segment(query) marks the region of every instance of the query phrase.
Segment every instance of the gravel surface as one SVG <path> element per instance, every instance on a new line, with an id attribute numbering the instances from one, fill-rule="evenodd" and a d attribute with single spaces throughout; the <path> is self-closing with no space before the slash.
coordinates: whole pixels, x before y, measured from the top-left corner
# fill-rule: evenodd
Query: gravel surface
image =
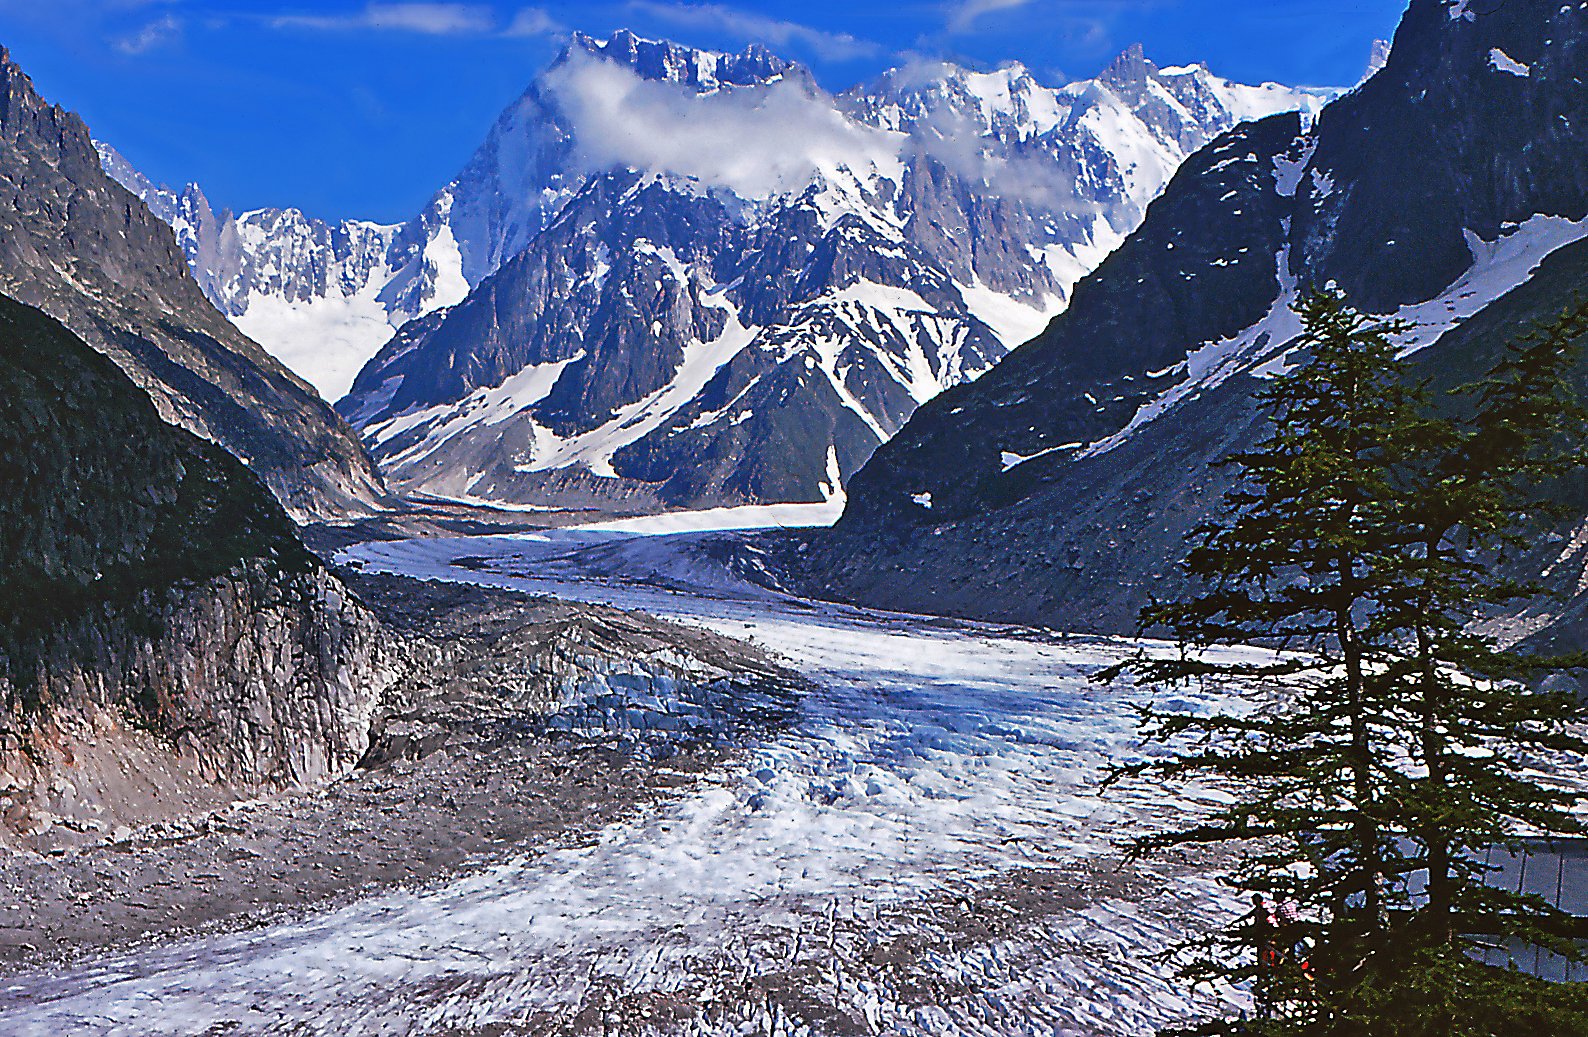
<path id="1" fill-rule="evenodd" d="M 639 807 L 692 785 L 738 750 L 736 746 L 788 716 L 797 680 L 744 644 L 614 609 L 576 605 L 510 592 L 349 573 L 350 583 L 392 630 L 431 651 L 382 720 L 366 763 L 345 779 L 294 795 L 235 803 L 202 817 L 120 832 L 115 840 L 49 853 L 0 854 L 0 961 L 20 965 L 205 931 L 240 928 L 344 904 L 382 890 L 425 887 L 530 851 L 569 847 Z M 648 668 L 726 689 L 723 726 L 646 732 L 554 726 L 558 690 L 588 673 Z"/>

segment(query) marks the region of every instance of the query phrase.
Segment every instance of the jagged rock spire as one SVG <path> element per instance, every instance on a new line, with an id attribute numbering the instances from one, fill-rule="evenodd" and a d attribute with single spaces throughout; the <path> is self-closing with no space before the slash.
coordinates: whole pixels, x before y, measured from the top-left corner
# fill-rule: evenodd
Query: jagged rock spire
<path id="1" fill-rule="evenodd" d="M 1105 69 L 1099 78 L 1108 83 L 1123 82 L 1141 82 L 1157 71 L 1157 66 L 1145 56 L 1143 45 L 1138 42 L 1130 45 Z"/>

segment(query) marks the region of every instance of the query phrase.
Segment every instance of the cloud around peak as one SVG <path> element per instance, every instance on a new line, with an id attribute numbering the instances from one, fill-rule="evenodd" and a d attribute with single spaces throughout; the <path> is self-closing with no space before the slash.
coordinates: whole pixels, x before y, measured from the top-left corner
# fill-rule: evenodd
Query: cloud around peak
<path id="1" fill-rule="evenodd" d="M 834 108 L 830 98 L 812 95 L 806 85 L 793 78 L 748 87 L 727 87 L 703 93 L 685 84 L 642 78 L 630 68 L 579 50 L 546 75 L 545 84 L 572 128 L 577 156 L 590 172 L 627 168 L 682 177 L 753 200 L 801 189 L 821 170 L 897 162 L 900 141 L 893 136 L 852 121 Z"/>

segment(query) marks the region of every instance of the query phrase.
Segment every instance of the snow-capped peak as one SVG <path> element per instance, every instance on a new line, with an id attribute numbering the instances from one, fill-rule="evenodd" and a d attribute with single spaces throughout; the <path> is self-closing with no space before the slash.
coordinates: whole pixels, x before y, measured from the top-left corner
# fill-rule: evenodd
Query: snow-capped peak
<path id="1" fill-rule="evenodd" d="M 599 58 L 626 67 L 642 79 L 687 85 L 707 92 L 723 86 L 748 86 L 773 82 L 800 69 L 796 64 L 775 55 L 762 45 L 752 43 L 739 53 L 728 53 L 695 48 L 668 41 L 643 38 L 623 28 L 603 41 L 583 33 L 574 33 L 552 69 L 581 55 Z"/>
<path id="2" fill-rule="evenodd" d="M 1095 80 L 1054 87 L 1017 62 L 980 70 L 939 62 L 913 62 L 834 98 L 803 68 L 755 46 L 732 55 L 617 32 L 604 41 L 580 34 L 499 119 L 466 167 L 406 226 L 316 225 L 292 210 L 249 212 L 228 226 L 249 263 L 213 291 L 240 300 L 235 319 L 276 353 L 304 364 L 326 340 L 349 344 L 323 390 L 332 397 L 347 383 L 347 359 L 371 358 L 341 409 L 362 427 L 394 480 L 426 491 L 509 500 L 545 493 L 597 494 L 626 479 L 662 500 L 816 499 L 833 490 L 829 456 L 851 473 L 930 396 L 981 373 L 1065 306 L 1072 286 L 1124 240 L 1186 156 L 1239 120 L 1307 105 L 1303 92 L 1228 83 L 1197 65 L 1170 76 L 1133 46 Z M 298 291 L 304 272 L 326 273 L 320 295 Z M 502 402 L 485 421 L 480 393 Z"/>

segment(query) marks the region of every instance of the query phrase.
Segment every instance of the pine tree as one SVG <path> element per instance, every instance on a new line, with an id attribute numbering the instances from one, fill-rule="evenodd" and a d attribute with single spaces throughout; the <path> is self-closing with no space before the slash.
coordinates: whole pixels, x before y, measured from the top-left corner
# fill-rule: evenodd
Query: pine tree
<path id="1" fill-rule="evenodd" d="M 1569 373 L 1588 328 L 1588 301 L 1515 343 L 1484 380 L 1460 390 L 1458 416 L 1437 422 L 1438 432 L 1420 444 L 1421 456 L 1400 478 L 1393 510 L 1405 547 L 1392 558 L 1403 594 L 1388 600 L 1378 621 L 1407 646 L 1376 678 L 1388 697 L 1403 702 L 1408 757 L 1418 766 L 1404 803 L 1410 858 L 1425 876 L 1426 898 L 1396 940 L 1402 955 L 1415 955 L 1423 972 L 1444 972 L 1453 980 L 1438 998 L 1425 989 L 1415 1002 L 1417 1025 L 1402 1032 L 1434 1035 L 1494 1032 L 1475 1023 L 1502 1003 L 1525 1015 L 1547 991 L 1518 977 L 1477 976 L 1473 952 L 1485 937 L 1542 947 L 1581 961 L 1582 950 L 1562 936 L 1562 916 L 1554 906 L 1487 883 L 1485 862 L 1492 848 L 1523 849 L 1517 833 L 1576 834 L 1584 829 L 1573 809 L 1582 797 L 1535 776 L 1537 763 L 1588 751 L 1579 731 L 1588 714 L 1576 695 L 1531 687 L 1527 678 L 1578 660 L 1530 658 L 1483 632 L 1475 620 L 1544 591 L 1533 582 L 1506 576 L 1507 556 L 1528 546 L 1535 519 L 1562 515 L 1546 491 L 1558 477 L 1581 465 L 1588 414 L 1569 392 Z"/>
<path id="2" fill-rule="evenodd" d="M 1393 342 L 1404 327 L 1356 313 L 1335 293 L 1304 300 L 1296 366 L 1258 393 L 1272 429 L 1256 447 L 1229 459 L 1243 474 L 1220 519 L 1200 529 L 1184 567 L 1200 590 L 1181 601 L 1152 605 L 1141 614 L 1144 630 L 1166 630 L 1182 647 L 1176 656 L 1140 657 L 1122 667 L 1150 685 L 1212 679 L 1240 688 L 1238 707 L 1214 716 L 1146 711 L 1144 737 L 1167 747 L 1168 759 L 1122 768 L 1116 776 L 1210 777 L 1235 792 L 1236 801 L 1191 827 L 1141 840 L 1133 853 L 1194 844 L 1231 844 L 1239 853 L 1228 882 L 1242 891 L 1303 904 L 1307 920 L 1280 933 L 1258 916 L 1194 943 L 1188 977 L 1254 981 L 1266 1015 L 1257 1032 L 1308 1034 L 1498 1032 L 1455 1021 L 1543 1018 L 1568 1026 L 1578 1003 L 1530 979 L 1478 966 L 1462 933 L 1489 930 L 1551 943 L 1548 906 L 1499 894 L 1484 883 L 1483 850 L 1515 841 L 1519 824 L 1554 833 L 1575 830 L 1568 810 L 1577 797 L 1523 776 L 1520 759 L 1582 749 L 1571 729 L 1588 715 L 1572 697 L 1535 693 L 1513 679 L 1539 666 L 1473 632 L 1474 619 L 1537 590 L 1496 574 L 1494 563 L 1519 542 L 1521 519 L 1544 511 L 1539 489 L 1579 460 L 1560 445 L 1568 432 L 1581 442 L 1582 415 L 1562 392 L 1585 311 L 1520 344 L 1452 413 L 1439 413 Z M 1299 970 L 1286 952 L 1303 935 L 1313 942 L 1312 969 Z M 1256 643 L 1274 652 L 1214 653 L 1211 648 Z"/>

